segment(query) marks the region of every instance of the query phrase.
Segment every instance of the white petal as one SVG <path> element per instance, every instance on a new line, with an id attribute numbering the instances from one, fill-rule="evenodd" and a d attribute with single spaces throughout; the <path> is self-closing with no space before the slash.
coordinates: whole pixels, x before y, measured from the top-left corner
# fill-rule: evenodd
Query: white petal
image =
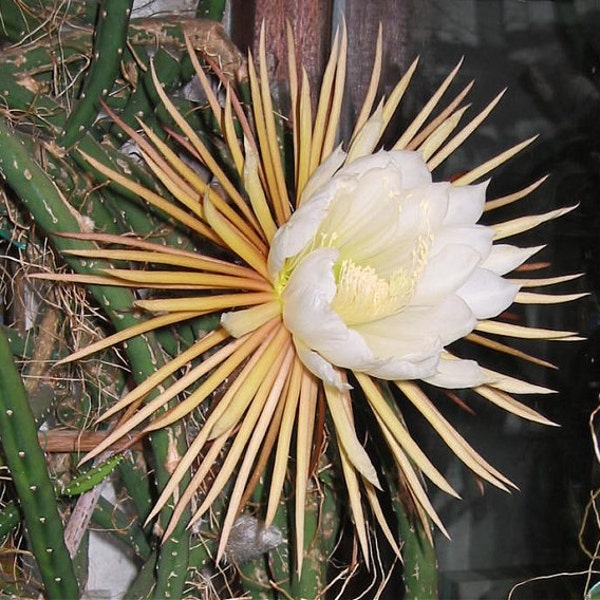
<path id="1" fill-rule="evenodd" d="M 485 203 L 486 191 L 489 181 L 477 185 L 455 186 L 450 185 L 448 211 L 443 225 L 455 225 L 474 224 L 479 220 L 482 214 Z"/>
<path id="2" fill-rule="evenodd" d="M 473 273 L 467 282 L 457 291 L 457 295 L 463 298 L 478 319 L 487 319 L 497 316 L 512 304 L 520 288 L 516 284 L 508 282 L 501 277 L 486 269 L 478 268 Z"/>
<path id="3" fill-rule="evenodd" d="M 439 340 L 440 346 L 446 346 L 471 332 L 477 321 L 472 312 L 464 301 L 456 295 L 450 295 L 435 307 L 409 306 L 402 311 L 384 319 L 357 326 L 357 330 L 362 333 L 369 339 L 369 335 L 392 336 L 401 337 L 405 339 L 424 338 L 435 338 Z"/>
<path id="4" fill-rule="evenodd" d="M 518 267 L 535 254 L 545 247 L 544 245 L 528 248 L 520 248 L 512 245 L 502 244 L 494 244 L 490 254 L 481 266 L 500 275 L 503 275 Z"/>
<path id="5" fill-rule="evenodd" d="M 380 138 L 383 132 L 383 102 L 382 100 L 375 111 L 362 127 L 348 150 L 348 156 L 345 162 L 348 164 L 361 157 L 372 153 Z"/>
<path id="6" fill-rule="evenodd" d="M 490 377 L 479 366 L 476 361 L 470 360 L 452 359 L 441 357 L 437 367 L 436 373 L 430 377 L 424 378 L 424 381 L 438 387 L 449 389 L 458 389 L 476 387 L 490 382 Z"/>
<path id="7" fill-rule="evenodd" d="M 360 334 L 348 327 L 332 308 L 330 304 L 335 294 L 336 288 L 332 268 L 337 256 L 337 251 L 330 249 L 319 249 L 306 256 L 293 272 L 283 293 L 283 319 L 287 329 L 310 349 L 316 351 L 325 359 L 340 367 L 353 368 L 373 361 L 373 355 Z"/>
<path id="8" fill-rule="evenodd" d="M 422 379 L 434 373 L 440 356 L 436 354 L 417 362 L 410 360 L 406 360 L 395 358 L 374 361 L 372 364 L 365 364 L 363 368 L 357 368 L 353 370 L 361 371 L 378 378 L 389 380 L 401 380 Z"/>
<path id="9" fill-rule="evenodd" d="M 417 284 L 411 304 L 418 305 L 432 306 L 437 304 L 460 288 L 468 279 L 481 260 L 477 251 L 468 246 L 459 244 L 446 246 L 445 251 L 431 258 L 421 278 Z"/>
<path id="10" fill-rule="evenodd" d="M 431 184 L 432 180 L 431 175 L 426 164 L 419 153 L 411 151 L 390 151 L 380 150 L 379 152 L 358 158 L 348 165 L 344 166 L 342 171 L 345 176 L 352 177 L 360 177 L 370 170 L 382 168 L 399 174 L 402 180 L 402 188 L 406 190 L 417 187 L 423 187 Z"/>
<path id="11" fill-rule="evenodd" d="M 328 183 L 346 160 L 346 154 L 339 145 L 315 170 L 307 182 L 302 193 L 300 205 L 302 204 L 322 186 Z"/>
<path id="12" fill-rule="evenodd" d="M 288 221 L 278 229 L 273 238 L 268 258 L 268 269 L 273 281 L 283 267 L 285 260 L 298 254 L 313 238 L 326 215 L 330 204 L 341 182 L 334 179 L 327 185 L 322 187 L 321 191 L 308 202 L 299 207 Z"/>
<path id="13" fill-rule="evenodd" d="M 342 392 L 345 389 L 351 389 L 352 386 L 342 381 L 339 373 L 330 362 L 326 361 L 323 357 L 306 346 L 297 336 L 293 336 L 293 340 L 298 356 L 306 368 L 310 371 L 317 377 L 326 383 L 333 386 Z"/>
<path id="14" fill-rule="evenodd" d="M 407 189 L 426 185 L 432 183 L 432 177 L 430 172 L 420 153 L 411 151 L 396 150 L 388 152 L 394 165 L 401 170 L 403 181 L 403 187 Z"/>
<path id="15" fill-rule="evenodd" d="M 482 260 L 486 260 L 493 248 L 492 244 L 493 232 L 489 227 L 481 225 L 463 225 L 457 226 L 443 227 L 440 231 L 435 234 L 435 238 L 430 251 L 432 257 L 445 250 L 446 246 L 458 244 L 462 244 L 467 245 L 476 250 Z"/>

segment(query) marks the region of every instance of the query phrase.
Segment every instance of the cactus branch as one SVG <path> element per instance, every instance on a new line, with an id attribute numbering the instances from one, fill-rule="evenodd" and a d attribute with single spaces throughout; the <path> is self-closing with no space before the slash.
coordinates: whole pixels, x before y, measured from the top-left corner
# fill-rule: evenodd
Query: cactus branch
<path id="1" fill-rule="evenodd" d="M 119 71 L 119 67 L 127 39 L 128 26 L 133 0 L 104 0 L 100 5 L 91 65 L 86 78 L 79 102 L 69 117 L 62 135 L 61 145 L 69 147 L 77 141 L 91 126 L 100 109 L 100 102 L 102 98 L 106 97 L 113 86 Z"/>
<path id="2" fill-rule="evenodd" d="M 36 426 L 28 404 L 26 393 L 4 333 L 0 332 L 0 433 L 6 462 L 10 470 L 28 531 L 32 550 L 38 564 L 47 595 L 51 599 L 79 598 L 79 590 L 72 563 L 65 544 L 62 524 L 58 511 L 53 485 L 48 474 L 44 455 L 38 443 Z"/>

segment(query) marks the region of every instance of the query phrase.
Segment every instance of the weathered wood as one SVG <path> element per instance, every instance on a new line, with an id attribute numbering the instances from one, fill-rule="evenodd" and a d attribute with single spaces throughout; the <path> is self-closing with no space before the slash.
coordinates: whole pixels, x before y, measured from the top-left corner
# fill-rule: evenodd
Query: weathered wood
<path id="1" fill-rule="evenodd" d="M 321 78 L 330 48 L 332 12 L 332 0 L 305 0 L 301 2 L 294 0 L 232 0 L 231 37 L 243 50 L 250 49 L 254 56 L 258 55 L 259 34 L 260 28 L 264 24 L 266 36 L 266 54 L 271 61 L 269 65 L 273 79 L 279 85 L 288 80 L 287 55 L 286 21 L 291 23 L 294 33 L 296 56 L 306 69 L 313 91 Z"/>
<path id="2" fill-rule="evenodd" d="M 429 43 L 432 6 L 430 0 L 370 0 L 366 3 L 362 0 L 346 0 L 344 13 L 348 30 L 348 56 L 346 100 L 347 119 L 344 125 L 344 134 L 348 133 L 349 121 L 353 123 L 354 115 L 360 110 L 370 79 L 379 25 L 381 25 L 383 38 L 383 63 L 382 76 L 379 88 L 380 94 L 387 96 L 391 91 L 401 76 L 417 56 L 428 61 L 431 46 Z"/>

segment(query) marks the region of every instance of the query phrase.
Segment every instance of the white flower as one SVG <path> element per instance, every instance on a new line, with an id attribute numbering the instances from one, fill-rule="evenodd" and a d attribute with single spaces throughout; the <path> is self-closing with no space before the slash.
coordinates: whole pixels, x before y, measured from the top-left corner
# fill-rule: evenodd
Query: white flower
<path id="1" fill-rule="evenodd" d="M 207 252 L 189 252 L 128 236 L 82 235 L 82 239 L 99 242 L 100 249 L 73 251 L 73 255 L 127 263 L 128 268 L 103 269 L 100 276 L 75 276 L 79 282 L 155 289 L 151 297 L 135 301 L 135 307 L 156 315 L 73 354 L 72 360 L 156 329 L 216 313 L 221 324 L 158 370 L 103 414 L 103 420 L 128 407 L 139 406 L 86 457 L 96 456 L 133 430 L 148 433 L 165 428 L 204 404 L 207 418 L 161 493 L 149 518 L 176 500 L 165 535 L 169 537 L 200 489 L 202 500 L 191 521 L 203 519 L 216 501 L 228 496 L 217 560 L 223 556 L 230 532 L 258 480 L 269 481 L 264 526 L 274 522 L 287 480 L 294 481 L 294 532 L 298 574 L 309 542 L 303 538 L 307 492 L 322 454 L 341 467 L 357 537 L 367 561 L 371 552 L 365 503 L 396 553 L 401 553 L 375 490 L 393 493 L 400 484 L 431 542 L 430 520 L 446 532 L 429 499 L 420 474 L 453 497 L 458 495 L 412 437 L 394 401 L 399 395 L 412 404 L 457 457 L 482 480 L 506 491 L 515 485 L 489 463 L 454 429 L 422 387 L 421 380 L 445 388 L 472 388 L 474 394 L 510 413 L 540 423 L 552 423 L 512 396 L 552 391 L 455 356 L 448 346 L 465 337 L 461 352 L 471 358 L 480 346 L 535 363 L 549 364 L 494 337 L 574 340 L 573 331 L 541 329 L 496 318 L 510 305 L 551 304 L 575 300 L 583 294 L 545 293 L 528 289 L 564 283 L 579 275 L 502 279 L 542 248 L 523 248 L 499 242 L 566 214 L 572 207 L 499 221 L 494 209 L 522 200 L 542 183 L 543 178 L 506 196 L 485 202 L 486 184 L 474 185 L 533 141 L 525 140 L 464 173 L 454 182 L 433 183 L 431 173 L 473 133 L 499 101 L 501 95 L 459 129 L 464 110 L 461 94 L 444 109 L 439 103 L 458 70 L 458 65 L 388 151 L 376 151 L 417 66 L 414 62 L 386 99 L 374 107 L 381 66 L 381 37 L 374 72 L 346 152 L 336 146 L 344 89 L 347 41 L 345 31 L 335 40 L 314 115 L 308 78 L 290 78 L 291 169 L 281 158 L 277 115 L 271 99 L 264 39 L 259 54 L 259 74 L 248 61 L 251 102 L 246 108 L 230 87 L 223 107 L 208 84 L 203 86 L 239 177 L 231 180 L 219 162 L 163 91 L 154 72 L 157 93 L 190 146 L 218 182 L 220 193 L 191 170 L 147 127 L 147 139 L 120 123 L 144 151 L 151 168 L 174 196 L 170 200 L 87 157 L 96 170 L 178 221 Z M 368 437 L 385 449 L 396 467 L 382 477 L 355 429 L 355 403 L 374 418 Z M 478 225 L 484 206 L 492 226 Z M 290 53 L 291 74 L 303 72 Z M 183 493 L 180 489 L 191 469 L 195 472 Z M 154 390 L 158 393 L 142 405 L 138 404 Z M 236 120 L 245 134 L 237 137 Z"/>
<path id="2" fill-rule="evenodd" d="M 477 224 L 484 206 L 486 185 L 454 186 L 449 182 L 435 183 L 420 153 L 409 151 L 381 151 L 344 165 L 324 181 L 318 170 L 306 187 L 312 190 L 288 222 L 275 233 L 269 256 L 269 272 L 282 298 L 284 323 L 293 336 L 296 349 L 305 366 L 328 384 L 344 387 L 335 366 L 389 380 L 421 379 L 446 387 L 473 387 L 490 381 L 489 377 L 474 361 L 454 359 L 444 355 L 444 347 L 471 332 L 478 320 L 497 316 L 513 302 L 519 287 L 503 279 L 498 272 L 500 261 L 492 249 L 493 229 Z M 340 165 L 340 150 L 333 159 Z"/>

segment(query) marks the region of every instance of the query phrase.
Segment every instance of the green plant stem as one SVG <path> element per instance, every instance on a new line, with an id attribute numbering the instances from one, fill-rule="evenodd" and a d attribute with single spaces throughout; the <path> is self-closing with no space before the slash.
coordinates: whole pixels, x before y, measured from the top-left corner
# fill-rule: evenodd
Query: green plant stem
<path id="1" fill-rule="evenodd" d="M 21 516 L 15 501 L 9 501 L 0 511 L 0 541 L 21 521 Z"/>
<path id="2" fill-rule="evenodd" d="M 149 558 L 152 552 L 151 548 L 146 537 L 145 533 L 137 521 L 137 514 L 134 518 L 127 515 L 119 508 L 102 496 L 98 499 L 92 518 L 95 524 L 124 542 L 131 548 L 136 555 L 145 560 Z"/>
<path id="3" fill-rule="evenodd" d="M 226 0 L 201 0 L 199 1 L 196 13 L 199 18 L 209 19 L 216 21 L 222 21 L 226 3 Z"/>
<path id="4" fill-rule="evenodd" d="M 427 538 L 420 522 L 411 520 L 404 509 L 397 514 L 400 538 L 403 543 L 402 552 L 404 568 L 405 599 L 410 600 L 419 600 L 425 598 L 434 600 L 438 597 L 438 564 L 435 549 Z"/>
<path id="5" fill-rule="evenodd" d="M 79 591 L 74 569 L 64 541 L 64 532 L 57 506 L 53 485 L 48 474 L 44 455 L 38 443 L 37 428 L 28 404 L 26 393 L 4 333 L 0 332 L 0 417 L 0 435 L 6 462 L 10 470 L 29 534 L 31 547 L 40 571 L 49 599 L 78 599 Z"/>
<path id="6" fill-rule="evenodd" d="M 98 21 L 95 31 L 96 36 L 91 61 L 79 102 L 67 120 L 60 143 L 65 147 L 69 147 L 77 141 L 91 126 L 101 107 L 100 102 L 112 89 L 119 72 L 119 67 L 127 39 L 128 26 L 133 0 L 103 0 L 99 8 Z"/>
<path id="7" fill-rule="evenodd" d="M 0 118 L 0 170 L 9 185 L 32 214 L 39 226 L 49 234 L 55 246 L 60 250 L 94 246 L 59 236 L 57 232 L 77 232 L 81 230 L 81 218 L 67 203 L 44 171 L 31 157 L 14 132 Z M 160 549 L 157 574 L 157 598 L 178 598 L 182 592 L 187 572 L 187 557 L 189 550 L 189 534 L 185 531 L 186 519 L 186 515 L 169 539 L 164 542 Z M 133 300 L 131 292 L 123 288 L 93 285 L 88 287 L 98 302 L 105 310 L 117 330 L 140 322 L 143 316 L 131 311 Z M 149 333 L 127 341 L 126 350 L 133 377 L 139 383 L 145 381 L 162 362 L 162 352 L 153 335 Z M 174 433 L 176 426 L 168 430 L 156 432 L 150 437 L 155 460 L 155 475 L 159 488 L 163 487 L 169 479 L 168 464 L 183 453 L 184 436 Z M 93 273 L 98 266 L 86 261 L 80 261 L 65 255 L 66 259 L 77 272 Z M 167 508 L 160 516 L 163 528 L 170 515 Z"/>
<path id="8" fill-rule="evenodd" d="M 156 569 L 156 585 L 153 596 L 157 600 L 162 600 L 169 598 L 177 600 L 182 597 L 188 570 L 190 547 L 190 533 L 187 527 L 192 511 L 188 508 L 181 517 L 171 536 L 160 545 Z M 157 485 L 160 490 L 165 486 L 171 476 L 168 467 L 168 460 L 179 460 L 186 448 L 184 432 L 178 423 L 168 429 L 155 432 L 148 437 L 157 460 L 161 460 L 161 468 L 156 470 Z M 172 513 L 172 507 L 164 507 L 159 516 L 159 524 L 162 529 L 166 528 Z M 180 486 L 182 490 L 189 482 L 189 475 L 182 482 Z"/>

